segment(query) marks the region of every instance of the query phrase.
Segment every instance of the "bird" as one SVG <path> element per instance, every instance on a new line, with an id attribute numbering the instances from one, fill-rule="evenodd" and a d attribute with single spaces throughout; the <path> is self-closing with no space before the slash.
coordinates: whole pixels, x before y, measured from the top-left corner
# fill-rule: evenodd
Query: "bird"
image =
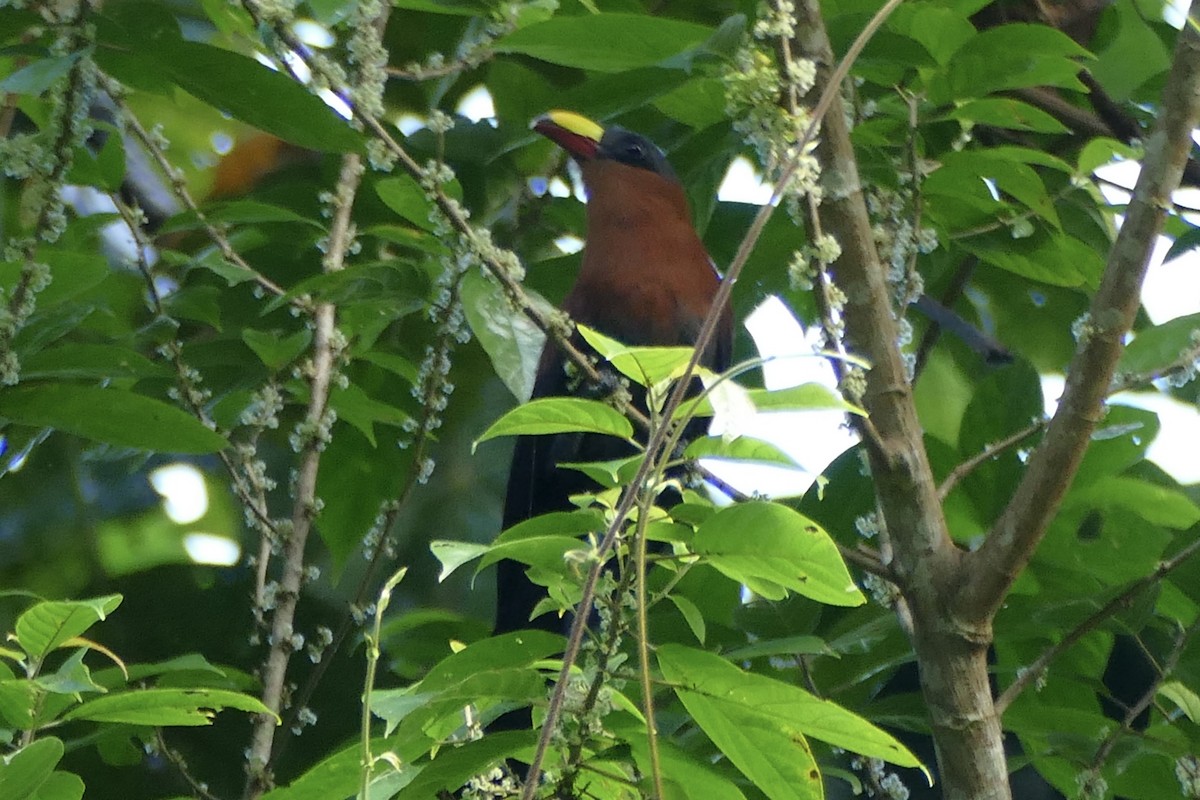
<path id="1" fill-rule="evenodd" d="M 722 280 L 695 228 L 684 189 L 662 150 L 642 135 L 615 125 L 607 127 L 572 111 L 553 110 L 532 121 L 531 129 L 559 145 L 579 166 L 587 198 L 585 243 L 579 273 L 562 306 L 571 319 L 632 346 L 693 346 L 712 307 Z M 629 443 L 595 433 L 518 436 L 508 480 L 503 517 L 503 529 L 544 513 L 574 509 L 569 496 L 598 488 L 579 471 L 558 468 L 560 463 L 611 460 L 632 454 Z M 519 562 L 504 559 L 498 564 L 496 635 L 532 627 L 559 633 L 565 632 L 565 621 L 549 613 L 529 619 L 546 591 L 532 582 Z M 532 398 L 585 393 L 589 390 L 571 380 L 563 354 L 549 339 L 539 359 Z M 732 355 L 733 321 L 728 304 L 721 310 L 716 333 L 702 355 L 701 364 L 719 373 L 728 367 Z M 689 425 L 688 438 L 704 434 L 704 420 Z M 644 392 L 633 386 L 634 404 L 645 410 Z M 577 332 L 570 341 L 583 352 L 591 352 Z"/>

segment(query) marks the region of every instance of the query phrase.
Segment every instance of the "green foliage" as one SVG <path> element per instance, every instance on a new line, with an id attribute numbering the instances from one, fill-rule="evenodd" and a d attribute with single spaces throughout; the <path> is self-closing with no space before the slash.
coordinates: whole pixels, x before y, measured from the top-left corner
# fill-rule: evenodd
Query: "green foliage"
<path id="1" fill-rule="evenodd" d="M 119 594 L 79 601 L 44 601 L 33 604 L 18 617 L 14 631 L 7 636 L 20 650 L 0 649 L 0 736 L 14 748 L 0 763 L 0 790 L 5 798 L 36 798 L 42 800 L 65 800 L 83 797 L 84 781 L 72 772 L 57 769 L 65 754 L 64 737 L 88 736 L 94 743 L 140 741 L 149 747 L 160 746 L 153 733 L 156 728 L 211 725 L 217 712 L 229 708 L 255 713 L 271 714 L 258 699 L 233 689 L 231 677 L 199 656 L 183 657 L 165 665 L 126 665 L 113 652 L 84 636 L 116 610 L 123 600 Z M 84 661 L 93 654 L 107 657 L 119 667 L 94 673 Z M 55 655 L 71 652 L 52 668 Z"/>
<path id="2" fill-rule="evenodd" d="M 774 170 L 726 92 L 748 74 L 779 74 L 777 38 L 761 41 L 766 63 L 742 57 L 764 10 L 752 3 L 396 0 L 381 40 L 392 72 L 378 100 L 380 128 L 340 116 L 313 89 L 361 111 L 374 80 L 364 1 L 314 0 L 294 5 L 333 37 L 281 60 L 298 28 L 251 3 L 108 0 L 73 22 L 45 3 L 0 10 L 4 182 L 0 197 L 0 584 L 37 594 L 0 596 L 0 627 L 14 634 L 0 649 L 0 798 L 165 797 L 206 782 L 218 798 L 242 793 L 248 732 L 215 712 L 239 710 L 270 727 L 277 758 L 250 779 L 271 800 L 351 798 L 367 773 L 371 798 L 429 798 L 492 782 L 497 764 L 529 762 L 563 666 L 564 638 L 540 630 L 490 637 L 494 564 L 515 560 L 547 594 L 539 609 L 591 622 L 563 687 L 567 712 L 548 743 L 544 792 L 601 798 L 664 797 L 836 797 L 871 783 L 871 768 L 851 753 L 910 770 L 930 723 L 889 587 L 860 568 L 887 551 L 860 446 L 839 457 L 803 499 L 718 504 L 683 473 L 679 458 L 792 471 L 807 452 L 753 435 L 703 436 L 664 456 L 645 454 L 645 430 L 602 394 L 527 401 L 544 337 L 526 309 L 551 322 L 580 262 L 555 242 L 587 234 L 578 200 L 533 188 L 569 171 L 527 122 L 550 108 L 568 108 L 645 133 L 667 150 L 715 263 L 727 269 L 758 207 L 716 199 L 716 188 L 737 156 Z M 1005 346 L 1014 361 L 998 366 L 943 331 L 912 389 L 951 537 L 975 550 L 1005 507 L 1044 431 L 1041 376 L 1064 371 L 1088 327 L 1083 316 L 1110 254 L 1114 211 L 1091 180 L 1095 168 L 1140 148 L 1067 122 L 1044 92 L 1082 115 L 1094 110 L 1079 73 L 1084 68 L 1142 134 L 1155 113 L 1175 34 L 1154 2 L 1123 0 L 1103 9 L 1090 42 L 1035 22 L 988 23 L 983 2 L 909 1 L 889 17 L 853 69 L 852 138 L 911 357 L 933 325 L 907 305 L 923 291 Z M 1177 796 L 1176 762 L 1200 751 L 1200 656 L 1191 640 L 1200 611 L 1200 565 L 1186 558 L 1200 524 L 1200 497 L 1146 460 L 1159 423 L 1153 412 L 1111 405 L 1044 539 L 994 621 L 994 675 L 1001 692 L 1047 652 L 1068 642 L 1001 718 L 1022 752 L 1011 759 L 1070 796 L 1089 770 L 1129 799 Z M 664 420 L 661 405 L 693 355 L 691 349 L 630 346 L 581 327 L 601 370 L 651 391 L 650 426 L 759 413 L 782 432 L 815 410 L 864 419 L 864 398 L 813 383 L 768 389 L 746 336 L 727 375 L 699 374 L 707 388 Z M 617 461 L 564 465 L 596 480 L 575 511 L 550 513 L 498 533 L 508 436 L 609 435 L 638 451 Z M 768 221 L 731 297 L 738 318 L 774 294 L 807 326 L 823 322 L 809 272 L 789 267 L 817 236 L 794 197 Z M 1158 324 L 1140 315 L 1117 380 L 1194 404 L 1198 314 Z M 147 476 L 176 460 L 196 468 L 210 511 L 189 523 L 168 515 Z M 1137 697 L 1116 686 L 1123 640 L 1151 662 L 1150 709 L 1142 731 L 1122 718 Z M 380 578 L 399 562 L 411 568 L 369 642 L 377 671 L 363 693 L 361 640 Z M 835 52 L 842 54 L 881 3 L 843 0 L 822 5 Z M 194 533 L 218 534 L 253 556 L 226 567 L 192 562 L 184 543 Z M 264 657 L 272 647 L 288 662 L 280 727 L 261 695 Z M 59 202 L 64 185 L 88 186 L 112 202 L 95 215 Z M 458 104 L 480 85 L 491 94 L 496 124 L 461 117 Z M 623 492 L 644 469 L 645 508 L 616 521 Z M 1179 256 L 1200 242 L 1195 225 L 1178 215 L 1167 223 Z M 312 523 L 304 564 L 282 561 L 297 529 Z M 344 199 L 346 153 L 363 157 L 362 185 Z M 531 708 L 531 725 L 489 733 L 489 722 Z M 592 606 L 579 608 L 586 574 L 605 562 Z M 132 243 L 105 226 L 139 218 L 149 214 Z M 295 599 L 299 614 L 277 638 L 271 623 Z M 641 541 L 648 542 L 643 603 L 636 580 Z M 871 366 L 852 352 L 836 360 L 848 374 Z M 916 798 L 926 781 L 915 771 L 899 772 Z M 322 303 L 334 308 L 332 336 L 317 323 Z M 397 164 L 381 129 L 417 168 Z M 598 550 L 609 530 L 620 535 L 613 553 Z"/>

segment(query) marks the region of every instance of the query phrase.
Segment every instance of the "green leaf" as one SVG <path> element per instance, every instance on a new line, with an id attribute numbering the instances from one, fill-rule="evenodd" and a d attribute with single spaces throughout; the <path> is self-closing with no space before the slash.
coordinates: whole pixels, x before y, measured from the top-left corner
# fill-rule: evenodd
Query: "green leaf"
<path id="1" fill-rule="evenodd" d="M 308 328 L 303 328 L 284 337 L 277 331 L 259 331 L 247 328 L 242 330 L 242 339 L 267 367 L 273 371 L 278 371 L 299 357 L 311 343 L 312 333 Z"/>
<path id="2" fill-rule="evenodd" d="M 1185 530 L 1200 522 L 1200 509 L 1183 492 L 1133 477 L 1116 475 L 1102 478 L 1089 485 L 1072 491 L 1069 497 L 1071 505 L 1079 504 L 1093 508 L 1108 510 L 1122 508 L 1132 512 L 1148 523 L 1178 530 Z"/>
<path id="3" fill-rule="evenodd" d="M 394 426 L 402 426 L 411 421 L 411 416 L 403 410 L 372 398 L 356 384 L 349 384 L 348 386 L 335 388 L 330 395 L 330 405 L 338 413 L 339 417 L 355 427 L 368 439 L 372 446 L 376 445 L 374 427 L 376 423 Z"/>
<path id="4" fill-rule="evenodd" d="M 218 332 L 222 330 L 220 301 L 222 294 L 220 287 L 209 285 L 190 285 L 173 292 L 165 298 L 164 305 L 167 316 L 173 319 L 187 319 L 204 323 L 213 327 Z"/>
<path id="5" fill-rule="evenodd" d="M 359 790 L 361 777 L 362 743 L 356 741 L 314 765 L 285 787 L 278 787 L 264 794 L 262 800 L 325 800 L 354 797 Z M 393 745 L 389 741 L 380 737 L 371 740 L 372 753 L 381 753 Z M 418 767 L 405 764 L 401 773 L 410 778 L 420 771 Z M 370 797 L 389 798 L 392 793 L 376 792 L 376 785 L 373 780 Z"/>
<path id="6" fill-rule="evenodd" d="M 21 380 L 48 379 L 156 378 L 170 377 L 173 373 L 167 366 L 153 362 L 129 348 L 112 344 L 98 344 L 67 342 L 43 350 L 22 359 Z"/>
<path id="7" fill-rule="evenodd" d="M 851 578 L 832 539 L 815 523 L 792 509 L 776 503 L 754 501 L 738 504 L 722 509 L 700 525 L 693 541 L 694 550 L 708 563 L 732 579 L 744 583 L 756 592 L 771 599 L 780 599 L 782 594 L 777 587 L 783 587 L 824 603 L 841 606 L 859 606 L 866 601 Z"/>
<path id="8" fill-rule="evenodd" d="M 521 730 L 491 734 L 479 740 L 458 746 L 445 747 L 437 751 L 436 757 L 424 767 L 414 779 L 394 796 L 394 800 L 429 800 L 444 792 L 451 792 L 462 786 L 471 776 L 479 774 L 497 762 L 528 750 L 537 742 L 537 731 Z"/>
<path id="9" fill-rule="evenodd" d="M 455 686 L 471 676 L 490 669 L 507 669 L 528 666 L 562 651 L 564 643 L 564 637 L 539 630 L 525 630 L 493 637 L 473 643 L 464 649 L 447 657 L 433 667 L 424 679 L 417 684 L 421 691 L 436 692 Z"/>
<path id="10" fill-rule="evenodd" d="M 698 698 L 706 702 L 706 716 L 734 714 L 741 717 L 764 733 L 784 737 L 777 744 L 797 735 L 807 736 L 867 757 L 878 758 L 901 767 L 923 768 L 918 758 L 892 736 L 857 715 L 830 701 L 819 698 L 794 685 L 758 674 L 744 672 L 718 655 L 676 644 L 664 644 L 657 649 L 658 662 L 665 678 L 675 685 L 675 691 L 711 738 L 712 732 L 691 706 Z M 788 748 L 774 753 L 777 758 L 784 755 Z M 732 754 L 722 748 L 737 764 Z"/>
<path id="11" fill-rule="evenodd" d="M 112 694 L 86 702 L 63 715 L 63 721 L 78 720 L 158 726 L 201 726 L 211 724 L 217 712 L 226 708 L 274 716 L 257 698 L 237 692 L 213 689 L 191 689 L 153 688 Z"/>
<path id="12" fill-rule="evenodd" d="M 51 268 L 54 280 L 38 295 L 37 306 L 39 311 L 75 298 L 99 285 L 112 271 L 103 255 L 98 252 L 84 252 L 46 247 L 40 249 L 38 254 Z M 0 262 L 0 286 L 10 291 L 21 273 L 22 265 L 17 262 Z"/>
<path id="13" fill-rule="evenodd" d="M 0 680 L 0 720 L 8 726 L 20 729 L 31 729 L 34 725 L 34 713 L 42 701 L 44 695 L 32 680 L 24 679 L 14 680 Z"/>
<path id="14" fill-rule="evenodd" d="M 1107 8 L 1105 21 L 1110 29 L 1115 29 L 1115 35 L 1103 38 L 1104 46 L 1098 53 L 1098 61 L 1088 68 L 1093 77 L 1104 89 L 1107 95 L 1119 103 L 1127 101 L 1136 90 L 1152 81 L 1167 70 L 1171 62 L 1171 51 L 1152 24 L 1153 20 L 1148 17 L 1134 0 L 1119 0 Z"/>
<path id="15" fill-rule="evenodd" d="M 746 436 L 740 436 L 730 441 L 718 436 L 709 436 L 695 439 L 689 444 L 684 453 L 685 457 L 694 459 L 705 458 L 763 463 L 793 468 L 800 468 L 794 459 L 773 443 Z"/>
<path id="16" fill-rule="evenodd" d="M 89 669 L 82 661 L 88 650 L 80 647 L 53 673 L 40 676 L 35 682 L 41 688 L 51 693 L 72 695 L 87 692 L 103 692 L 106 690 L 93 680 Z"/>
<path id="17" fill-rule="evenodd" d="M 1163 260 L 1164 264 L 1196 249 L 1200 244 L 1200 227 L 1188 225 L 1186 220 L 1180 220 L 1187 226 L 1182 233 L 1176 236 Z"/>
<path id="18" fill-rule="evenodd" d="M 538 398 L 514 408 L 495 422 L 473 443 L 472 450 L 484 441 L 501 436 L 554 434 L 559 433 L 594 433 L 610 435 L 628 440 L 633 436 L 633 425 L 627 418 L 607 404 L 598 401 L 569 397 Z"/>
<path id="19" fill-rule="evenodd" d="M 38 59 L 15 71 L 0 81 L 0 92 L 38 96 L 50 89 L 56 82 L 65 77 L 75 63 L 89 51 L 83 51 L 61 56 Z"/>
<path id="20" fill-rule="evenodd" d="M 38 603 L 21 614 L 16 623 L 15 630 L 17 640 L 23 650 L 34 660 L 41 661 L 53 650 L 71 638 L 81 635 L 97 622 L 103 620 L 121 603 L 122 597 L 115 594 L 81 601 L 51 601 Z"/>
<path id="21" fill-rule="evenodd" d="M 175 82 L 188 93 L 239 120 L 301 147 L 324 152 L 346 152 L 359 150 L 362 145 L 361 137 L 323 101 L 298 82 L 243 55 L 199 42 L 180 41 L 161 48 L 155 55 L 162 66 Z"/>
<path id="22" fill-rule="evenodd" d="M 1103 137 L 1097 137 L 1090 140 L 1080 151 L 1077 162 L 1077 172 L 1082 175 L 1089 176 L 1098 168 L 1111 162 L 1118 157 L 1125 160 L 1141 160 L 1140 149 L 1111 138 Z"/>
<path id="23" fill-rule="evenodd" d="M 1056 118 L 1041 109 L 1019 100 L 1005 97 L 987 97 L 963 102 L 942 116 L 941 119 L 951 119 L 994 127 L 1045 133 L 1068 133 L 1069 129 Z"/>
<path id="24" fill-rule="evenodd" d="M 593 480 L 602 488 L 611 489 L 633 479 L 639 469 L 644 458 L 644 453 L 637 453 L 631 456 L 624 458 L 593 462 L 558 462 L 559 469 L 572 469 L 583 473 Z"/>
<path id="25" fill-rule="evenodd" d="M 673 593 L 666 596 L 676 606 L 699 643 L 703 644 L 706 636 L 706 624 L 702 613 L 695 603 L 683 595 Z"/>
<path id="26" fill-rule="evenodd" d="M 1126 348 L 1119 363 L 1119 370 L 1124 373 L 1153 374 L 1176 361 L 1186 352 L 1193 352 L 1197 345 L 1196 331 L 1200 330 L 1200 313 L 1175 318 L 1161 324 L 1139 330 L 1134 339 Z"/>
<path id="27" fill-rule="evenodd" d="M 654 386 L 664 381 L 681 377 L 692 356 L 693 348 L 676 346 L 663 347 L 627 346 L 584 325 L 577 325 L 580 334 L 596 351 L 619 371 L 641 386 Z"/>
<path id="28" fill-rule="evenodd" d="M 1163 683 L 1158 690 L 1158 694 L 1177 705 L 1192 722 L 1200 725 L 1200 696 L 1195 691 L 1178 681 L 1169 681 Z"/>
<path id="29" fill-rule="evenodd" d="M 434 231 L 434 226 L 430 218 L 433 206 L 422 187 L 410 175 L 379 180 L 375 185 L 375 190 L 379 197 L 390 209 L 410 223 L 426 231 Z"/>
<path id="30" fill-rule="evenodd" d="M 496 282 L 477 271 L 471 271 L 465 275 L 461 285 L 463 305 L 469 325 L 490 359 L 497 374 L 518 401 L 527 401 L 532 393 L 536 370 L 545 341 L 545 335 L 521 312 L 515 309 Z M 552 307 L 538 296 L 531 296 L 532 301 L 547 312 Z"/>
<path id="31" fill-rule="evenodd" d="M 756 389 L 746 390 L 745 394 L 757 411 L 823 411 L 832 410 L 866 416 L 865 410 L 844 400 L 836 391 L 822 384 L 813 382 L 778 390 Z M 697 416 L 712 416 L 714 412 L 711 399 L 707 396 L 697 402 L 693 409 L 693 404 L 687 401 L 681 404 L 675 416 L 679 418 L 686 415 Z"/>
<path id="32" fill-rule="evenodd" d="M 39 789 L 50 777 L 65 751 L 64 744 L 53 736 L 39 739 L 0 759 L 0 796 L 7 800 L 25 800 L 35 797 Z"/>
<path id="33" fill-rule="evenodd" d="M 461 566 L 487 553 L 491 548 L 487 545 L 467 542 L 444 540 L 432 540 L 429 546 L 433 555 L 441 563 L 442 568 L 438 576 L 438 581 L 442 582 Z"/>
<path id="34" fill-rule="evenodd" d="M 659 757 L 665 785 L 664 800 L 692 800 L 697 797 L 695 787 L 703 787 L 703 800 L 746 800 L 746 796 L 736 785 L 732 771 L 707 763 L 695 754 L 684 750 L 665 737 L 658 741 Z M 651 773 L 652 767 L 644 720 L 622 715 L 610 715 L 605 721 L 605 729 L 613 731 L 630 749 L 637 765 L 646 776 Z"/>
<path id="35" fill-rule="evenodd" d="M 85 786 L 81 778 L 75 774 L 62 771 L 53 771 L 41 785 L 31 800 L 82 800 L 85 790 Z"/>
<path id="36" fill-rule="evenodd" d="M 462 16 L 485 16 L 488 10 L 487 6 L 475 0 L 392 0 L 392 5 L 396 8 L 439 14 Z"/>
<path id="37" fill-rule="evenodd" d="M 529 564 L 537 564 L 549 567 L 561 562 L 563 552 L 579 547 L 579 537 L 590 532 L 603 530 L 604 520 L 594 511 L 579 510 L 568 512 L 553 512 L 522 521 L 503 532 L 491 546 L 465 542 L 438 540 L 431 542 L 430 548 L 443 567 L 438 581 L 443 580 L 460 566 L 477 558 L 484 557 L 477 571 L 503 558 L 511 558 Z"/>
<path id="38" fill-rule="evenodd" d="M 545 698 L 545 678 L 534 665 L 562 650 L 564 638 L 543 631 L 523 630 L 474 642 L 464 649 L 448 656 L 434 666 L 423 680 L 397 692 L 382 692 L 380 705 L 372 705 L 372 710 L 388 719 L 389 727 L 400 726 L 399 739 L 403 741 L 417 737 L 441 740 L 462 726 L 462 707 L 474 703 L 483 711 L 502 701 L 526 704 Z"/>
<path id="39" fill-rule="evenodd" d="M 998 231 L 959 240 L 960 246 L 990 264 L 1020 276 L 1052 285 L 1069 287 L 1095 284 L 1104 267 L 1104 259 L 1092 247 L 1071 236 L 1040 231 L 1026 238 L 1015 238 L 1007 231 Z"/>
<path id="40" fill-rule="evenodd" d="M 526 667 L 487 669 L 466 677 L 462 682 L 436 693 L 412 692 L 407 689 L 377 692 L 372 698 L 372 712 L 387 722 L 385 733 L 390 735 L 398 725 L 405 724 L 408 730 L 422 730 L 437 736 L 436 730 L 444 724 L 452 731 L 461 726 L 463 707 L 473 704 L 481 708 L 494 705 L 498 701 L 513 702 L 525 705 L 545 697 L 545 677 L 536 670 Z"/>
<path id="41" fill-rule="evenodd" d="M 976 35 L 975 29 L 968 18 L 959 10 L 928 3 L 906 3 L 896 8 L 887 21 L 887 28 L 919 42 L 939 64 L 945 64 L 954 52 Z"/>
<path id="42" fill-rule="evenodd" d="M 233 201 L 217 203 L 205 208 L 204 215 L 209 223 L 217 225 L 244 225 L 266 223 L 294 223 L 307 225 L 319 230 L 325 230 L 324 226 L 316 220 L 302 215 L 283 207 L 260 201 L 244 199 Z M 184 211 L 170 218 L 160 229 L 160 234 L 179 232 L 201 228 L 203 224 L 197 214 L 191 211 Z"/>
<path id="43" fill-rule="evenodd" d="M 657 655 L 660 668 L 666 680 L 675 684 L 675 692 L 696 723 L 730 761 L 770 800 L 820 800 L 823 796 L 820 772 L 809 743 L 799 734 L 796 719 L 783 723 L 764 713 L 769 709 L 751 706 L 740 698 L 733 699 L 733 692 L 747 676 L 718 657 L 711 656 L 720 666 L 716 666 L 697 656 L 710 656 L 676 645 L 669 644 L 659 648 Z M 767 701 L 772 705 L 780 701 L 780 695 L 776 692 Z"/>
<path id="44" fill-rule="evenodd" d="M 1014 23 L 988 29 L 965 41 L 948 61 L 943 73 L 929 80 L 930 98 L 937 105 L 956 98 L 969 99 L 996 92 L 1034 86 L 1053 86 L 1081 91 L 1087 91 L 1077 77 L 1081 66 L 1077 59 L 1088 58 L 1090 54 L 1062 32 L 1045 25 Z"/>
<path id="45" fill-rule="evenodd" d="M 69 384 L 22 385 L 0 390 L 0 416 L 23 425 L 52 428 L 93 440 L 132 448 L 165 452 L 200 454 L 214 452 L 227 446 L 226 439 L 183 411 L 160 401 L 126 390 Z"/>
<path id="46" fill-rule="evenodd" d="M 797 635 L 778 639 L 760 640 L 744 647 L 740 647 L 725 654 L 727 659 L 738 662 L 749 659 L 767 656 L 828 655 L 837 655 L 821 638 L 809 635 Z"/>
<path id="47" fill-rule="evenodd" d="M 657 65 L 709 39 L 713 32 L 712 28 L 672 19 L 630 14 L 603 13 L 575 16 L 558 16 L 518 30 L 496 42 L 495 51 L 502 53 L 518 53 L 556 64 L 604 72 L 616 72 Z"/>

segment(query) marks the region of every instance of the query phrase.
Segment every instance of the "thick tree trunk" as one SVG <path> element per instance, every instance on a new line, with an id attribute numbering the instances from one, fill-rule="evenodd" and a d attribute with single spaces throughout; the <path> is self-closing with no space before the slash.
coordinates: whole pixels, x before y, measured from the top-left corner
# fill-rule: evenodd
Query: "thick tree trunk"
<path id="1" fill-rule="evenodd" d="M 833 266 L 837 284 L 847 297 L 843 311 L 849 349 L 871 362 L 862 403 L 870 413 L 869 425 L 862 428 L 880 508 L 894 554 L 891 565 L 911 617 L 913 641 L 934 733 L 943 796 L 949 800 L 1007 800 L 1011 797 L 1001 731 L 989 685 L 986 652 L 991 640 L 990 620 L 971 624 L 958 617 L 947 601 L 959 588 L 963 555 L 949 537 L 900 352 L 890 289 L 875 246 L 847 126 L 844 104 L 837 98 L 823 119 L 817 155 L 822 167 L 823 200 L 818 213 L 824 230 L 837 238 L 842 254 Z M 803 0 L 797 6 L 796 53 L 816 62 L 818 78 L 813 94 L 824 92 L 835 64 L 816 0 Z"/>

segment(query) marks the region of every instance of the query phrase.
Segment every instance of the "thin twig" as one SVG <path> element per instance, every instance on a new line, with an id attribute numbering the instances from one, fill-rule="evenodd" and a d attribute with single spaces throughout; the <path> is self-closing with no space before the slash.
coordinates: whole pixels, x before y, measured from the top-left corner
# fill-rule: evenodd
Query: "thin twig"
<path id="1" fill-rule="evenodd" d="M 183 755 L 169 746 L 161 728 L 154 728 L 156 746 L 159 754 L 165 757 L 179 775 L 187 784 L 193 795 L 201 800 L 222 800 L 211 791 L 206 783 L 196 778 L 192 773 Z"/>
<path id="2" fill-rule="evenodd" d="M 170 161 L 156 141 L 154 136 L 149 133 L 125 101 L 122 88 L 117 82 L 106 76 L 101 76 L 100 83 L 121 113 L 125 125 L 155 162 L 174 194 L 193 215 L 203 228 L 207 236 L 217 247 L 222 257 L 245 272 L 258 285 L 275 296 L 283 297 L 286 293 L 282 287 L 249 265 L 235 249 L 224 232 L 211 222 L 189 190 L 182 174 Z M 304 307 L 305 303 L 300 298 L 294 298 L 289 301 L 294 306 Z"/>
<path id="3" fill-rule="evenodd" d="M 635 530 L 636 606 L 637 628 L 637 643 L 643 714 L 646 720 L 647 742 L 652 783 L 656 800 L 662 800 L 665 796 L 663 788 L 662 772 L 658 742 L 658 732 L 653 698 L 654 690 L 651 672 L 649 628 L 647 598 L 647 527 L 654 498 L 653 493 L 644 485 L 640 489 L 639 512 Z"/>
<path id="4" fill-rule="evenodd" d="M 1082 621 L 1057 643 L 1045 651 L 1028 667 L 1023 670 L 995 701 L 996 714 L 1002 714 L 1022 692 L 1038 679 L 1052 662 L 1107 620 L 1122 610 L 1130 607 L 1137 596 L 1160 581 L 1200 551 L 1200 539 L 1195 539 L 1173 556 L 1159 564 L 1153 572 L 1133 583 L 1095 612 Z"/>
<path id="5" fill-rule="evenodd" d="M 1192 637 L 1200 630 L 1200 617 L 1188 626 L 1179 630 L 1172 648 L 1161 668 L 1157 677 L 1153 680 L 1139 699 L 1129 707 L 1120 727 L 1110 731 L 1098 748 L 1091 765 L 1092 771 L 1098 771 L 1105 762 L 1123 734 L 1131 730 L 1134 722 L 1153 702 L 1161 686 L 1174 672 L 1183 653 Z"/>
<path id="6" fill-rule="evenodd" d="M 1044 429 L 1047 424 L 1047 420 L 1042 419 L 994 443 L 987 444 L 980 452 L 955 466 L 946 477 L 938 488 L 938 494 L 939 500 L 944 501 L 956 485 L 979 466 Z"/>
<path id="7" fill-rule="evenodd" d="M 1048 420 L 1042 419 L 1000 441 L 986 446 L 982 451 L 956 466 L 947 476 L 938 490 L 939 498 L 944 501 L 955 486 L 972 471 L 990 459 L 1046 428 Z M 1110 386 L 1107 397 L 1148 385 L 1154 381 L 1193 370 L 1200 355 L 1200 344 L 1185 350 L 1173 361 L 1147 373 L 1131 373 L 1115 377 Z"/>

